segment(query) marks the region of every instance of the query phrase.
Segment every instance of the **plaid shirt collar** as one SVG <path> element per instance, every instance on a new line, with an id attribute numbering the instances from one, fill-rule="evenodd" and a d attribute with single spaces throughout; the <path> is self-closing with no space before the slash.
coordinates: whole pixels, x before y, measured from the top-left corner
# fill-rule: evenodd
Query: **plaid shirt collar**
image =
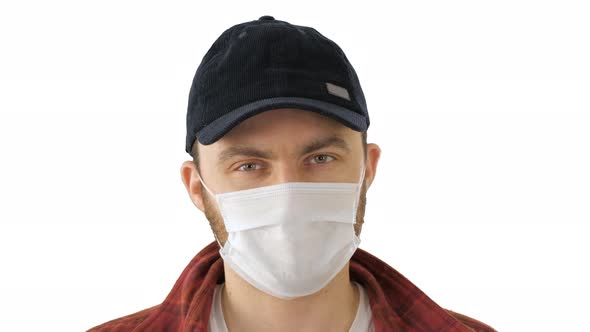
<path id="1" fill-rule="evenodd" d="M 358 248 L 350 260 L 350 278 L 362 284 L 368 293 L 375 332 L 414 331 L 461 332 L 496 331 L 490 327 L 474 319 L 441 308 L 406 278 L 387 264 L 364 250 Z M 215 285 L 224 281 L 223 261 L 220 256 L 217 242 L 213 241 L 199 252 L 183 271 L 169 294 L 161 304 L 108 322 L 89 330 L 93 332 L 102 331 L 120 332 L 125 331 L 162 331 L 207 332 Z"/>

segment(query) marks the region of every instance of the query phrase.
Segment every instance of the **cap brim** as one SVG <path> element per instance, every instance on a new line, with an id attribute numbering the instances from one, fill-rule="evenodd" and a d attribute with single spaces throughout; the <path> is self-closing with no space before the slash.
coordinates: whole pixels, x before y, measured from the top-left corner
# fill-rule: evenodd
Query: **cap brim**
<path id="1" fill-rule="evenodd" d="M 280 108 L 296 108 L 309 111 L 312 111 L 336 120 L 353 130 L 362 132 L 368 129 L 368 122 L 366 117 L 347 108 L 334 104 L 313 99 L 297 97 L 276 97 L 256 101 L 242 106 L 217 119 L 205 127 L 196 134 L 196 137 L 201 144 L 208 145 L 215 142 L 233 128 L 246 119 L 262 112 Z"/>

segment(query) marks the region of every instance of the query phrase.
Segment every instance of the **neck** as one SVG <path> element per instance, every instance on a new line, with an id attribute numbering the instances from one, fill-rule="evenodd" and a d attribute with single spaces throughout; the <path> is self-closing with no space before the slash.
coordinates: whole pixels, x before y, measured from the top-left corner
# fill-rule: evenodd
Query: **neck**
<path id="1" fill-rule="evenodd" d="M 289 300 L 285 300 L 271 296 L 257 289 L 238 276 L 228 265 L 224 263 L 225 283 L 221 294 L 222 308 L 225 321 L 229 331 L 258 331 L 262 332 L 267 331 L 348 331 L 354 320 L 359 303 L 359 293 L 357 287 L 351 281 L 349 277 L 349 262 L 322 290 L 313 294 Z"/>

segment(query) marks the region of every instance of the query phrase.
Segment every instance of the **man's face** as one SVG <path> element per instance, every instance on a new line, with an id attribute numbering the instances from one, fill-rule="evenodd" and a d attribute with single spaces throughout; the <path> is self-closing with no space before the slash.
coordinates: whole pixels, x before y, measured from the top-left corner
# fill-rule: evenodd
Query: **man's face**
<path id="1" fill-rule="evenodd" d="M 218 194 L 289 182 L 341 182 L 358 183 L 365 160 L 364 152 L 360 133 L 351 129 L 332 119 L 313 112 L 294 109 L 277 109 L 258 114 L 242 122 L 216 142 L 210 145 L 198 145 L 199 161 L 202 180 L 213 193 Z M 205 214 L 216 236 L 223 245 L 228 237 L 218 208 L 214 199 L 203 187 L 199 195 L 202 199 L 202 205 L 195 203 Z M 355 227 L 356 234 L 360 235 L 364 214 L 367 187 L 365 183 L 368 175 L 372 181 L 378 155 L 378 146 L 371 144 L 368 161 L 367 168 L 360 195 L 360 199 Z"/>

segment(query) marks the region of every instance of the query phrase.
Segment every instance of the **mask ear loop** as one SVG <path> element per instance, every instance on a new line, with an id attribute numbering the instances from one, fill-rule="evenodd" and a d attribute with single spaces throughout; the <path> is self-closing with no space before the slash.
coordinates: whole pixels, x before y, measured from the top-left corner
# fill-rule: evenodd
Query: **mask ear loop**
<path id="1" fill-rule="evenodd" d="M 355 200 L 355 217 L 356 215 L 356 208 L 358 208 L 358 206 L 360 199 L 360 195 L 362 191 L 362 186 L 364 181 L 365 175 L 366 165 L 363 165 L 362 167 L 361 176 L 358 182 L 357 183 L 357 189 L 358 191 L 357 196 Z M 355 222 L 356 224 L 356 219 Z"/>
<path id="2" fill-rule="evenodd" d="M 217 199 L 216 194 L 213 193 L 206 185 L 199 173 L 197 171 L 197 176 L 198 176 L 200 181 L 202 185 L 209 194 L 211 194 L 211 196 L 213 196 L 217 203 Z M 216 242 L 217 242 L 220 249 L 220 251 L 223 247 L 216 234 L 214 233 L 212 234 L 214 235 Z"/>
<path id="3" fill-rule="evenodd" d="M 213 193 L 206 185 L 199 173 L 197 171 L 197 176 L 198 176 L 201 183 L 206 190 L 208 192 L 214 197 L 217 195 Z"/>

